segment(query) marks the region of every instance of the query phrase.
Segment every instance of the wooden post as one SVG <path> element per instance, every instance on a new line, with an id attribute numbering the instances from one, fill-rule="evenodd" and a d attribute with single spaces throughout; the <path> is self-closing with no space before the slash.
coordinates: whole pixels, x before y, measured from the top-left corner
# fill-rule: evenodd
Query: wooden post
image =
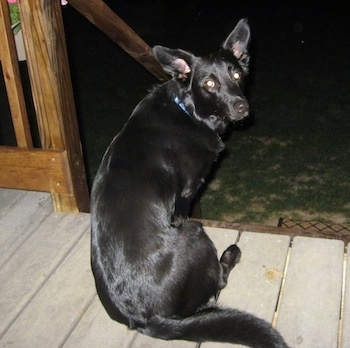
<path id="1" fill-rule="evenodd" d="M 89 199 L 78 126 L 69 69 L 61 10 L 59 0 L 18 0 L 19 8 L 28 64 L 28 69 L 31 82 L 34 103 L 37 115 L 38 125 L 42 147 L 45 149 L 66 150 L 72 182 L 72 193 L 52 193 L 55 209 L 59 211 L 76 211 L 89 212 Z"/>
<path id="2" fill-rule="evenodd" d="M 32 148 L 32 141 L 26 108 L 24 100 L 24 96 L 20 76 L 18 62 L 13 35 L 10 22 L 8 5 L 7 0 L 0 0 L 0 35 L 2 39 L 0 41 L 0 55 L 4 78 L 10 107 L 17 144 L 18 147 L 27 148 Z"/>
<path id="3" fill-rule="evenodd" d="M 117 15 L 101 0 L 69 0 L 69 4 L 72 6 L 96 26 L 112 40 L 116 43 L 126 52 L 142 65 L 156 77 L 161 81 L 165 81 L 169 79 L 169 77 L 164 71 L 154 56 L 151 48 Z"/>

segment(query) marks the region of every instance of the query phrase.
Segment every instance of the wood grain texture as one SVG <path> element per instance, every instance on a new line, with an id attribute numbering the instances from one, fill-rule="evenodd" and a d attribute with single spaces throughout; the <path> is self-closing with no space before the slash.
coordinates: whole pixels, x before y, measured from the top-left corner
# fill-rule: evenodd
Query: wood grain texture
<path id="1" fill-rule="evenodd" d="M 19 314 L 32 302 L 34 296 L 41 290 L 43 286 L 67 257 L 67 252 L 72 252 L 75 247 L 84 235 L 88 235 L 89 221 L 89 216 L 86 214 L 67 214 L 53 213 L 49 215 L 21 246 L 13 256 L 1 267 L 0 274 L 1 293 L 0 312 L 7 314 L 0 316 L 0 337 L 6 332 L 14 320 L 18 319 Z M 57 296 L 51 296 L 51 301 L 42 301 L 42 305 L 52 309 L 56 307 Z M 34 322 L 42 318 L 39 310 L 36 315 L 31 316 L 28 328 L 32 326 Z M 90 271 L 89 266 L 89 254 L 85 251 L 86 256 L 84 272 Z M 43 347 L 46 345 L 30 344 L 28 341 L 24 346 Z M 5 337 L 2 338 L 1 346 L 5 346 L 9 343 Z M 90 293 L 94 293 L 94 288 L 90 281 Z M 25 332 L 24 329 L 21 334 L 16 336 L 21 340 Z M 41 334 L 48 337 L 46 332 L 42 329 Z M 63 277 L 67 277 L 67 272 L 62 272 Z M 39 332 L 38 330 L 32 337 L 33 340 Z M 87 240 L 86 245 L 86 250 L 88 250 L 89 244 Z M 83 267 L 79 269 L 80 275 L 83 271 Z M 71 273 L 78 279 L 76 272 Z M 75 291 L 75 295 L 79 296 L 79 291 Z M 58 290 L 63 290 L 63 287 L 57 287 Z M 16 325 L 11 329 L 16 331 Z M 19 344 L 18 347 L 23 347 L 23 344 Z M 75 312 L 76 316 L 80 314 Z"/>
<path id="2" fill-rule="evenodd" d="M 24 98 L 23 90 L 21 82 L 17 56 L 13 34 L 11 29 L 11 25 L 9 15 L 8 4 L 6 0 L 0 0 L 0 56 L 4 79 L 14 128 L 17 144 L 19 147 L 30 148 L 33 146 Z"/>
<path id="3" fill-rule="evenodd" d="M 37 115 L 38 125 L 42 147 L 46 149 L 53 149 L 66 150 L 72 184 L 72 195 L 76 204 L 75 210 L 85 212 L 89 211 L 89 198 L 82 152 L 70 74 L 60 5 L 60 1 L 50 0 L 45 1 L 35 0 L 21 0 L 19 4 L 21 19 L 28 62 L 28 67 L 32 88 L 33 99 Z M 75 204 L 71 199 L 68 207 Z M 65 202 L 67 197 L 62 197 L 61 201 Z M 62 209 L 57 206 L 57 210 Z"/>
<path id="4" fill-rule="evenodd" d="M 39 149 L 25 150 L 14 147 L 0 147 L 0 161 L 1 165 L 0 178 L 0 187 L 24 189 L 38 191 L 61 193 L 67 194 L 72 192 L 72 183 L 68 169 L 68 161 L 66 151 L 58 150 L 43 150 Z"/>

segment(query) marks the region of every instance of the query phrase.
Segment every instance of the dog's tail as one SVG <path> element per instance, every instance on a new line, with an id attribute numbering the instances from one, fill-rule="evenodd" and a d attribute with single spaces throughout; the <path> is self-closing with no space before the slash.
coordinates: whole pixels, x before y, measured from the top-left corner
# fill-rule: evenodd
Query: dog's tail
<path id="1" fill-rule="evenodd" d="M 281 335 L 270 324 L 265 321 L 245 312 L 233 309 L 222 309 L 218 307 L 212 307 L 197 312 L 192 316 L 181 319 L 174 319 L 155 317 L 150 320 L 145 328 L 138 331 L 150 336 L 167 340 L 185 340 L 197 342 L 213 341 L 234 343 L 256 348 L 288 348 L 288 347 Z"/>

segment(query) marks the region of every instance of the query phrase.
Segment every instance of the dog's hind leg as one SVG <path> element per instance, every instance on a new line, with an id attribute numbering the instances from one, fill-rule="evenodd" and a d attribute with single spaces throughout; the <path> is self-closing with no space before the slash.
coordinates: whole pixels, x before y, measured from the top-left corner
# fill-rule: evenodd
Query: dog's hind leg
<path id="1" fill-rule="evenodd" d="M 222 267 L 222 277 L 220 285 L 220 289 L 224 288 L 226 286 L 229 274 L 234 267 L 239 261 L 241 256 L 241 252 L 238 246 L 234 244 L 230 246 L 225 250 L 220 259 L 220 263 Z"/>
<path id="2" fill-rule="evenodd" d="M 241 256 L 241 252 L 239 248 L 236 244 L 229 246 L 224 252 L 220 259 L 220 263 L 222 263 L 228 266 L 230 272 L 239 261 Z"/>

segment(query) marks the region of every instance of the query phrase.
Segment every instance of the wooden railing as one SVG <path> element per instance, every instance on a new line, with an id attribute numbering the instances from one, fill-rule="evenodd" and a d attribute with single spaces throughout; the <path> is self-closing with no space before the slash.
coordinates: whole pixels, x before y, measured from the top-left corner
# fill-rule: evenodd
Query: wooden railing
<path id="1" fill-rule="evenodd" d="M 0 0 L 0 57 L 15 134 L 17 147 L 0 146 L 0 187 L 44 191 L 51 192 L 55 211 L 80 211 L 87 212 L 89 208 L 89 199 L 75 106 L 70 76 L 60 4 L 59 0 L 18 0 L 29 74 L 41 144 L 41 148 L 34 148 L 22 88 L 16 51 L 11 27 L 7 0 Z M 150 48 L 112 11 L 100 0 L 72 0 L 68 2 L 160 80 L 164 80 L 168 78 L 154 58 Z"/>
<path id="2" fill-rule="evenodd" d="M 72 89 L 59 1 L 51 0 L 18 0 L 31 87 L 41 142 L 41 149 L 33 148 L 33 144 L 25 105 L 13 35 L 11 30 L 7 0 L 0 0 L 0 56 L 15 134 L 17 147 L 0 146 L 0 187 L 45 191 L 51 192 L 54 205 L 56 211 L 89 211 L 89 199 L 84 166 Z"/>

